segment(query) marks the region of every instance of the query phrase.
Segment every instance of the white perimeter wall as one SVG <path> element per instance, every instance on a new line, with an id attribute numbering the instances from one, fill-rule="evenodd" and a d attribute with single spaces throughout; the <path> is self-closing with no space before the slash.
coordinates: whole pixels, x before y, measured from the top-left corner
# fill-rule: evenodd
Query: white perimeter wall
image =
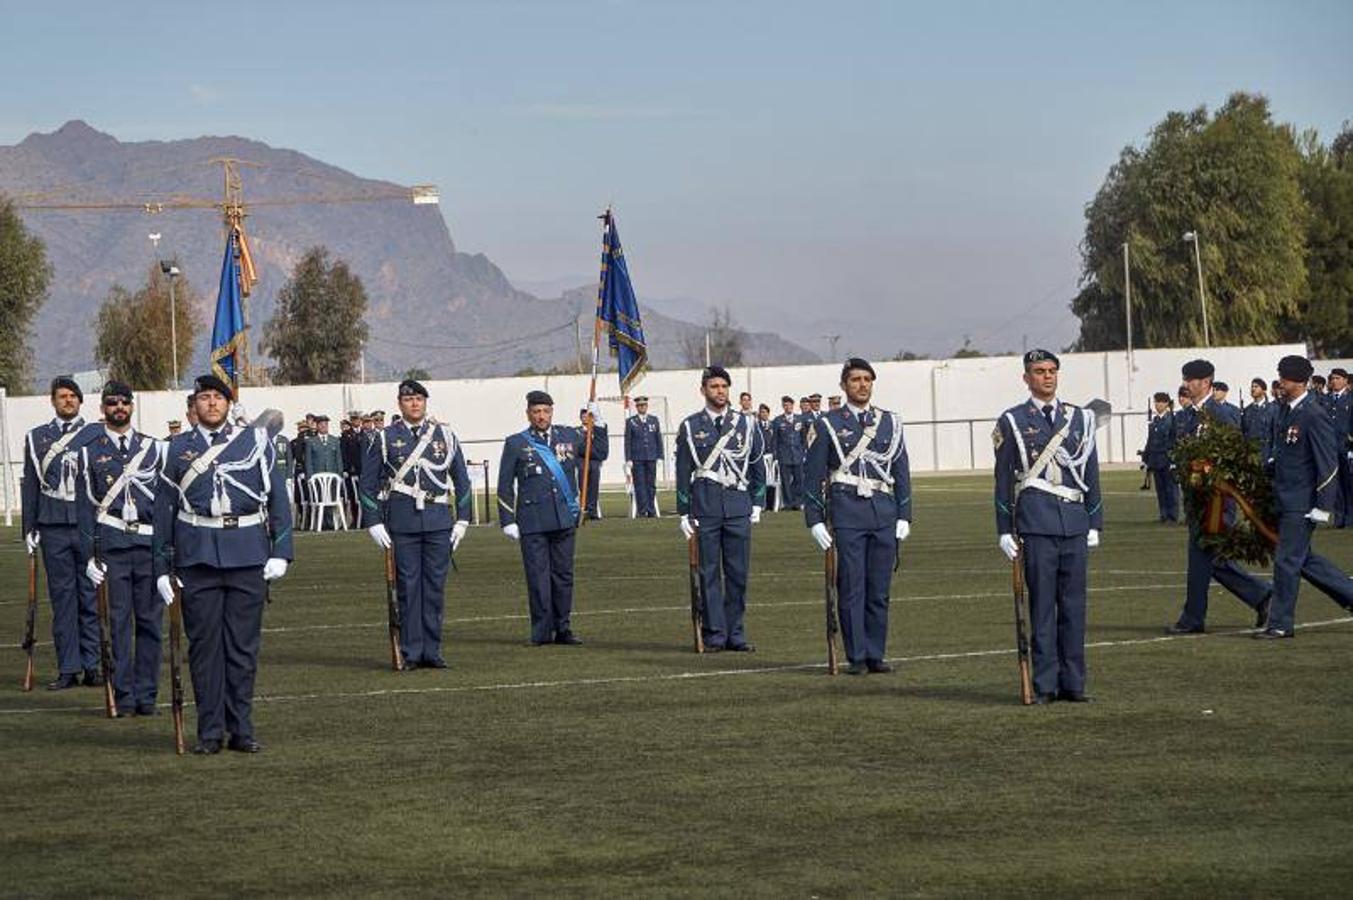
<path id="1" fill-rule="evenodd" d="M 996 416 L 1025 397 L 1020 357 L 1002 357 L 877 363 L 876 405 L 902 413 L 913 472 L 985 469 L 992 464 L 990 436 Z M 1248 398 L 1248 382 L 1258 375 L 1272 381 L 1281 355 L 1306 353 L 1303 345 L 1147 350 L 1134 352 L 1131 372 L 1124 352 L 1062 354 L 1061 397 L 1076 404 L 1100 397 L 1112 403 L 1116 416 L 1100 437 L 1102 462 L 1132 462 L 1144 441 L 1149 397 L 1156 390 L 1177 391 L 1181 364 L 1200 355 L 1214 361 L 1218 378 L 1231 384 L 1233 403 Z M 467 460 L 490 460 L 490 477 L 496 479 L 503 437 L 525 427 L 524 396 L 531 389 L 549 390 L 556 402 L 556 422 L 574 424 L 589 392 L 587 375 L 430 381 L 430 414 L 449 423 L 464 444 Z M 339 420 L 350 409 L 396 411 L 395 382 L 390 383 L 247 388 L 242 398 L 251 416 L 271 406 L 284 412 L 288 435 L 294 434 L 293 423 L 309 412 L 329 414 L 335 435 Z M 745 389 L 779 415 L 781 395 L 838 394 L 839 364 L 732 369 L 734 395 Z M 659 478 L 671 479 L 672 436 L 681 419 L 701 406 L 698 369 L 650 372 L 637 389 L 651 398 L 650 411 L 663 421 L 667 459 Z M 25 431 L 53 417 L 47 396 L 7 397 L 0 408 L 0 449 L 7 451 L 6 509 L 16 509 Z M 603 468 L 603 486 L 623 485 L 623 414 L 614 373 L 598 381 L 603 416 L 611 430 L 611 456 Z M 155 436 L 165 436 L 170 418 L 184 419 L 186 392 L 140 392 L 135 399 L 136 428 Z M 98 395 L 86 394 L 83 415 L 91 422 L 99 417 Z M 1320 372 L 1337 363 L 1320 363 Z"/>

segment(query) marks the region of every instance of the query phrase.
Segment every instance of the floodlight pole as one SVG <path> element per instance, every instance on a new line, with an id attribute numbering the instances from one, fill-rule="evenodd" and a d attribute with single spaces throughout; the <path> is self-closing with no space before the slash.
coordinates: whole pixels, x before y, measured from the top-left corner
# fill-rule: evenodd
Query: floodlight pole
<path id="1" fill-rule="evenodd" d="M 1210 335 L 1206 299 L 1200 253 L 1200 242 L 1196 231 L 1188 231 L 1183 237 L 1184 241 L 1192 244 L 1194 251 L 1202 316 L 1204 347 L 1210 347 Z"/>

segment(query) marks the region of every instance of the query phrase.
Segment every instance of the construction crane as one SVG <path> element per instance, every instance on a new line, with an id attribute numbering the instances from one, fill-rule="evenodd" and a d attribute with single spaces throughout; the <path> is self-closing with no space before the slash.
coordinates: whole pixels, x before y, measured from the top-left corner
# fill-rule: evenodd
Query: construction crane
<path id="1" fill-rule="evenodd" d="M 221 166 L 223 179 L 222 199 L 214 199 L 178 196 L 162 199 L 100 199 L 61 201 L 55 198 L 84 185 L 63 185 L 40 192 L 15 195 L 13 199 L 16 208 L 33 211 L 128 211 L 154 215 L 176 210 L 213 209 L 221 212 L 225 233 L 236 232 L 240 238 L 238 242 L 241 266 L 240 283 L 246 332 L 249 328 L 248 295 L 257 278 L 244 235 L 244 222 L 251 208 L 343 203 L 363 203 L 389 201 L 411 202 L 416 205 L 437 205 L 441 199 L 436 185 L 425 184 L 340 194 L 318 194 L 245 201 L 240 167 L 264 169 L 262 164 L 232 157 L 215 157 L 206 164 Z M 246 350 L 242 366 L 247 376 L 252 375 Z"/>

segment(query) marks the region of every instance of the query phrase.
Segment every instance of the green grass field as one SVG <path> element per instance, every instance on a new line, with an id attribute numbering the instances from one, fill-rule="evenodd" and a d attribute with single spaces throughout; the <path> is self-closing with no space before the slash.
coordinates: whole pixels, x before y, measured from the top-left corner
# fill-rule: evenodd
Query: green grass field
<path id="1" fill-rule="evenodd" d="M 1094 705 L 1017 705 L 1009 569 L 995 546 L 988 476 L 918 479 L 915 524 L 893 587 L 889 675 L 828 678 L 823 669 L 821 562 L 797 514 L 768 515 L 754 533 L 748 626 L 757 654 L 696 656 L 690 650 L 685 551 L 674 519 L 590 523 L 579 538 L 576 627 L 585 647 L 528 647 L 524 587 L 518 550 L 493 527 L 471 530 L 450 581 L 445 639 L 451 670 L 393 674 L 388 665 L 380 555 L 364 534 L 299 536 L 293 570 L 275 589 L 266 620 L 254 721 L 264 754 L 175 757 L 169 716 L 106 721 L 98 690 L 22 693 L 23 552 L 14 530 L 0 533 L 0 887 L 2 894 L 604 894 L 828 897 L 921 894 L 1347 895 L 1353 888 L 1349 825 L 1353 818 L 1353 620 L 1308 585 L 1302 589 L 1297 640 L 1269 644 L 1248 640 L 1249 611 L 1214 587 L 1208 636 L 1163 637 L 1183 600 L 1184 529 L 1155 523 L 1154 501 L 1134 471 L 1106 474 L 1108 522 L 1102 548 L 1092 553 L 1089 670 Z M 1353 571 L 1353 534 L 1321 531 L 1318 547 Z M 40 679 L 54 675 L 51 647 L 39 648 Z M 45 604 L 38 632 L 50 639 Z"/>

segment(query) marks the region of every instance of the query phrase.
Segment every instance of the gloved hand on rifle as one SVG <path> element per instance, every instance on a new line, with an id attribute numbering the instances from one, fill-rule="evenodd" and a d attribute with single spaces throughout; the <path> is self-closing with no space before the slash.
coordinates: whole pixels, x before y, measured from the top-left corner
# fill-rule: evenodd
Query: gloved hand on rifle
<path id="1" fill-rule="evenodd" d="M 833 539 L 825 523 L 819 523 L 812 526 L 810 530 L 811 535 L 822 551 L 829 550 L 833 544 Z"/>
<path id="2" fill-rule="evenodd" d="M 1327 511 L 1316 508 L 1312 508 L 1304 517 L 1317 524 L 1328 524 L 1331 520 L 1331 514 Z"/>
<path id="3" fill-rule="evenodd" d="M 1098 529 L 1089 529 L 1087 533 L 1087 548 L 1097 548 L 1100 544 L 1100 535 Z"/>
<path id="4" fill-rule="evenodd" d="M 88 562 L 85 570 L 88 579 L 93 583 L 96 588 L 100 586 L 106 577 L 106 567 L 99 564 L 98 560 L 91 558 Z"/>
<path id="5" fill-rule="evenodd" d="M 761 517 L 762 507 L 758 506 L 752 506 L 749 518 L 750 524 L 759 524 Z"/>
<path id="6" fill-rule="evenodd" d="M 1006 533 L 999 536 L 998 546 L 1012 562 L 1019 556 L 1019 545 L 1017 540 L 1012 534 Z"/>
<path id="7" fill-rule="evenodd" d="M 29 555 L 35 555 L 40 544 L 41 535 L 37 530 L 33 530 L 25 535 L 25 546 Z"/>
<path id="8" fill-rule="evenodd" d="M 368 533 L 376 544 L 383 550 L 388 550 L 392 545 L 392 539 L 385 524 L 379 523 L 368 528 Z"/>
<path id="9" fill-rule="evenodd" d="M 900 519 L 896 522 L 895 533 L 896 539 L 899 543 L 904 541 L 909 537 L 910 531 L 910 524 L 908 520 Z"/>
<path id="10" fill-rule="evenodd" d="M 270 582 L 281 578 L 286 574 L 289 564 L 287 560 L 279 558 L 269 558 L 265 563 L 262 574 L 265 582 Z"/>
<path id="11" fill-rule="evenodd" d="M 469 522 L 463 520 L 457 520 L 453 526 L 451 533 L 451 549 L 453 553 L 455 552 L 468 529 Z"/>
<path id="12" fill-rule="evenodd" d="M 514 541 L 519 541 L 521 536 L 519 526 L 515 523 L 513 523 L 503 527 L 502 532 L 510 539 Z"/>
<path id="13" fill-rule="evenodd" d="M 174 585 L 171 581 L 171 576 L 167 575 L 162 575 L 157 578 L 156 583 L 157 592 L 166 606 L 171 606 L 174 602 Z M 178 587 L 182 587 L 182 583 L 178 582 Z"/>
<path id="14" fill-rule="evenodd" d="M 679 527 L 684 537 L 688 540 L 695 536 L 699 521 L 690 519 L 689 515 L 682 515 L 679 520 Z"/>

